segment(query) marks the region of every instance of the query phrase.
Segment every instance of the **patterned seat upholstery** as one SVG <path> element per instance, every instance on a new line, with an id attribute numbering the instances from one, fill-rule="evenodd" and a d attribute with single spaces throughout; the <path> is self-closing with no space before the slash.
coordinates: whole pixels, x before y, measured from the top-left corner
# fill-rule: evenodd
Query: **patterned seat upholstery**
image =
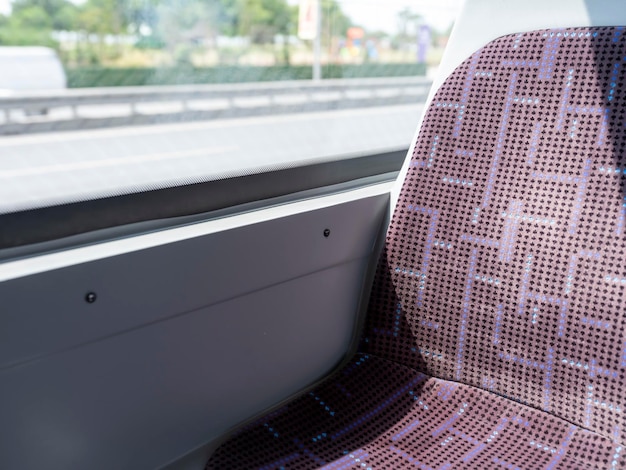
<path id="1" fill-rule="evenodd" d="M 606 27 L 538 31 L 502 37 L 483 47 L 457 68 L 438 91 L 426 115 L 381 256 L 359 352 L 348 365 L 311 392 L 240 431 L 218 449 L 207 465 L 212 469 L 342 469 L 573 468 L 626 468 L 623 431 L 626 420 L 626 129 L 626 30 Z"/>

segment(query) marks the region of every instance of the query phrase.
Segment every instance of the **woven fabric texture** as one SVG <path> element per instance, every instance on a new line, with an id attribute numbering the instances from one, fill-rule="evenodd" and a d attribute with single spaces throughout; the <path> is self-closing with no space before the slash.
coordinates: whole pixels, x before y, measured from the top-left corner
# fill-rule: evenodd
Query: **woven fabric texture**
<path id="1" fill-rule="evenodd" d="M 402 363 L 431 375 L 480 387 L 540 409 L 606 436 L 620 435 L 626 419 L 626 328 L 625 187 L 626 34 L 619 27 L 535 32 L 499 38 L 476 53 L 454 73 L 436 95 L 424 122 L 392 224 L 372 299 L 364 350 Z"/>
<path id="2" fill-rule="evenodd" d="M 622 447 L 626 400 L 626 183 L 626 89 L 626 29 L 606 27 L 540 31 L 507 36 L 489 43 L 458 67 L 438 91 L 426 115 L 381 257 L 361 344 L 362 355 L 319 388 L 245 430 L 218 449 L 208 468 L 423 468 L 626 468 Z"/>
<path id="3" fill-rule="evenodd" d="M 553 469 L 626 468 L 620 462 L 621 451 L 619 445 L 606 438 L 539 411 L 474 387 L 429 377 L 410 368 L 370 355 L 357 355 L 349 365 L 320 387 L 242 430 L 216 452 L 209 463 L 208 469 L 314 469 L 336 470 L 359 469 L 364 470 L 409 468 L 440 470 L 501 468 L 508 469 L 534 468 Z"/>

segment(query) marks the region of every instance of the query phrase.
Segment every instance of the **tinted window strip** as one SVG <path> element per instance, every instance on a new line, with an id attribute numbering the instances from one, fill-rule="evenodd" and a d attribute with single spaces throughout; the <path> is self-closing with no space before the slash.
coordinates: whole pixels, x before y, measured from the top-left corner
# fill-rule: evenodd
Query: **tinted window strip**
<path id="1" fill-rule="evenodd" d="M 0 249 L 11 248 L 54 240 L 118 226 L 205 213 L 243 204 L 277 197 L 392 172 L 399 171 L 407 153 L 407 148 L 383 153 L 314 164 L 275 171 L 201 183 L 75 203 L 0 215 Z"/>

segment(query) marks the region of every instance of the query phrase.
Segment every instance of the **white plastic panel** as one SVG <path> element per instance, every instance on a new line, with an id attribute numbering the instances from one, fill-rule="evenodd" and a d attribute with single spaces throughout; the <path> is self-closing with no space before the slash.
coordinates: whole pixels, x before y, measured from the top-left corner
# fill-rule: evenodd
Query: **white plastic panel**
<path id="1" fill-rule="evenodd" d="M 71 348 L 222 301 L 352 260 L 368 256 L 372 247 L 374 225 L 379 226 L 384 207 L 384 198 L 377 197 L 358 201 L 203 236 L 54 270 L 1 283 L 0 292 L 4 307 L 0 312 L 0 369 L 45 355 Z M 95 292 L 98 297 L 94 304 L 85 303 L 85 294 Z M 327 238 L 322 234 L 327 227 L 332 235 Z"/>

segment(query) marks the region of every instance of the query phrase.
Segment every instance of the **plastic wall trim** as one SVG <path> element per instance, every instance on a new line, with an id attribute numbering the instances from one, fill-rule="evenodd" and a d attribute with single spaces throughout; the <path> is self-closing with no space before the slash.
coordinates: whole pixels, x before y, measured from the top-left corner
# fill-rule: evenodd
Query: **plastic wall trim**
<path id="1" fill-rule="evenodd" d="M 367 198 L 388 194 L 394 182 L 387 182 L 322 197 L 308 199 L 288 204 L 280 205 L 184 226 L 95 244 L 11 261 L 0 264 L 0 282 L 11 280 L 94 261 L 182 241 L 237 228 L 274 220 L 292 215 L 313 211 Z"/>

